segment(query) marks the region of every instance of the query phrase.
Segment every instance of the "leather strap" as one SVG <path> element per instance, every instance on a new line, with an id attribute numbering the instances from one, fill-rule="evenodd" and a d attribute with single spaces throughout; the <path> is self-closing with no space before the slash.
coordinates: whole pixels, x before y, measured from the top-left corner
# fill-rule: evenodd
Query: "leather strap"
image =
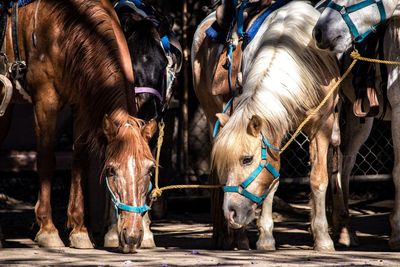
<path id="1" fill-rule="evenodd" d="M 18 1 L 13 0 L 12 15 L 12 33 L 13 43 L 14 57 L 15 55 L 14 61 L 20 61 L 19 49 L 18 42 Z"/>
<path id="2" fill-rule="evenodd" d="M 13 91 L 13 87 L 11 81 L 4 75 L 0 74 L 0 83 L 4 84 L 3 85 L 4 91 L 4 95 L 2 100 L 0 104 L 0 117 L 4 115 L 9 104 L 12 96 Z"/>
<path id="3" fill-rule="evenodd" d="M 7 13 L 7 8 L 4 1 L 0 1 L 0 13 L 1 19 L 0 40 L 0 46 L 2 46 L 4 42 L 5 38 L 5 34 L 6 34 L 8 18 Z"/>

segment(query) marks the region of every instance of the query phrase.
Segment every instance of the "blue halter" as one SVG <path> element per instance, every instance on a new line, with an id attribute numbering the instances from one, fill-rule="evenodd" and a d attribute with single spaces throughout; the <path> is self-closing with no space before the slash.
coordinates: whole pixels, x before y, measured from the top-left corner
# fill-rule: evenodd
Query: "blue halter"
<path id="1" fill-rule="evenodd" d="M 326 6 L 339 12 L 347 25 L 353 37 L 355 42 L 359 43 L 362 42 L 367 35 L 375 31 L 376 27 L 382 23 L 386 20 L 386 13 L 383 5 L 382 0 L 365 0 L 361 2 L 350 6 L 345 6 L 339 5 L 330 0 L 329 4 Z M 376 4 L 379 10 L 380 16 L 380 22 L 370 27 L 370 29 L 364 33 L 360 34 L 355 25 L 351 19 L 349 15 L 352 13 L 374 4 Z"/>
<path id="2" fill-rule="evenodd" d="M 118 12 L 123 8 L 127 8 L 131 10 L 132 10 L 140 15 L 144 18 L 146 18 L 150 16 L 155 16 L 154 13 L 154 9 L 145 5 L 142 0 L 120 0 L 114 5 L 114 9 Z M 165 36 L 161 36 L 161 40 L 160 41 L 163 48 L 166 53 L 170 53 L 170 41 L 168 35 L 163 35 Z"/>
<path id="3" fill-rule="evenodd" d="M 251 173 L 247 179 L 237 186 L 224 186 L 223 189 L 224 192 L 238 193 L 241 195 L 258 204 L 261 205 L 267 196 L 270 191 L 269 187 L 260 197 L 248 191 L 247 188 L 256 178 L 262 171 L 264 169 L 271 173 L 275 180 L 279 179 L 279 171 L 274 168 L 267 160 L 267 147 L 275 151 L 280 151 L 279 149 L 273 146 L 268 141 L 261 133 L 261 160 L 257 168 Z"/>
<path id="4" fill-rule="evenodd" d="M 116 198 L 113 192 L 110 187 L 108 180 L 108 179 L 107 175 L 105 178 L 107 187 L 110 193 L 112 201 L 113 201 L 117 216 L 118 217 L 119 216 L 119 212 L 120 210 L 134 213 L 139 213 L 143 215 L 144 214 L 151 209 L 148 205 L 145 204 L 140 206 L 133 206 L 126 204 L 120 202 L 118 198 Z M 150 192 L 152 188 L 152 184 L 150 181 L 148 193 L 149 192 Z"/>

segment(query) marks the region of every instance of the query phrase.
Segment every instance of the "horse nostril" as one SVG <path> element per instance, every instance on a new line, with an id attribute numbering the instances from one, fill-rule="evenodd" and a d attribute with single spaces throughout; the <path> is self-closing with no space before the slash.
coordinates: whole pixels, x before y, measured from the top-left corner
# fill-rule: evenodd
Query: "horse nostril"
<path id="1" fill-rule="evenodd" d="M 231 222 L 235 222 L 236 214 L 236 212 L 234 208 L 230 207 L 229 210 L 229 221 Z"/>

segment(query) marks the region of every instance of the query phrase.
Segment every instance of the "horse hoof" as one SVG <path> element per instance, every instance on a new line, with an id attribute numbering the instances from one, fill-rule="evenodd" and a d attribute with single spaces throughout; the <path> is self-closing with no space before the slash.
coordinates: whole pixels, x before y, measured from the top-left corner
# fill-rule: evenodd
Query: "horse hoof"
<path id="1" fill-rule="evenodd" d="M 352 232 L 347 229 L 348 228 L 343 228 L 339 235 L 339 237 L 337 243 L 338 245 L 346 247 L 354 247 L 359 246 L 359 241 L 357 236 L 355 232 Z"/>
<path id="2" fill-rule="evenodd" d="M 119 242 L 118 235 L 115 233 L 107 233 L 104 238 L 104 247 L 111 248 L 118 248 L 119 246 Z"/>
<path id="3" fill-rule="evenodd" d="M 389 241 L 389 246 L 391 250 L 396 251 L 400 251 L 400 240 L 398 239 L 392 239 L 392 237 Z"/>
<path id="4" fill-rule="evenodd" d="M 333 243 L 332 241 L 331 244 L 314 245 L 314 250 L 322 252 L 334 252 L 335 250 Z"/>
<path id="5" fill-rule="evenodd" d="M 257 250 L 264 251 L 272 251 L 276 250 L 275 243 L 275 241 L 274 240 L 270 241 L 265 240 L 261 241 L 259 240 L 256 245 Z"/>
<path id="6" fill-rule="evenodd" d="M 249 240 L 246 237 L 245 239 L 238 241 L 237 242 L 237 249 L 240 250 L 250 250 Z"/>
<path id="7" fill-rule="evenodd" d="M 70 246 L 71 248 L 86 249 L 93 249 L 94 247 L 91 241 L 87 232 L 74 232 L 76 233 L 71 233 L 69 238 L 70 242 Z"/>
<path id="8" fill-rule="evenodd" d="M 40 231 L 38 232 L 35 238 L 35 242 L 37 242 L 40 247 L 49 248 L 65 247 L 64 244 L 60 238 L 58 234 L 58 230 L 50 232 L 42 231 Z"/>
<path id="9" fill-rule="evenodd" d="M 140 248 L 145 249 L 151 249 L 156 247 L 155 243 L 153 238 L 147 238 L 149 239 L 144 239 L 141 243 L 141 244 Z"/>

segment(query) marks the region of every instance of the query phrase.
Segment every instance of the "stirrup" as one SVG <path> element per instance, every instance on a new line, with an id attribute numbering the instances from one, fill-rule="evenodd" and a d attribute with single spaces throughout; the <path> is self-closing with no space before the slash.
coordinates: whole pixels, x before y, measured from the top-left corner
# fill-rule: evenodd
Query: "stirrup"
<path id="1" fill-rule="evenodd" d="M 0 117 L 4 115 L 7 108 L 10 102 L 12 95 L 13 91 L 13 87 L 11 81 L 4 75 L 0 74 L 0 81 L 2 84 L 2 88 L 4 88 L 4 95 L 2 100 L 0 104 Z"/>
<path id="2" fill-rule="evenodd" d="M 356 100 L 353 105 L 353 111 L 356 117 L 373 117 L 379 114 L 380 109 L 379 108 L 379 103 L 375 88 L 371 87 L 368 87 L 366 91 L 366 95 L 364 97 L 358 98 Z M 364 109 L 364 99 L 368 100 L 368 107 L 365 111 Z"/>

